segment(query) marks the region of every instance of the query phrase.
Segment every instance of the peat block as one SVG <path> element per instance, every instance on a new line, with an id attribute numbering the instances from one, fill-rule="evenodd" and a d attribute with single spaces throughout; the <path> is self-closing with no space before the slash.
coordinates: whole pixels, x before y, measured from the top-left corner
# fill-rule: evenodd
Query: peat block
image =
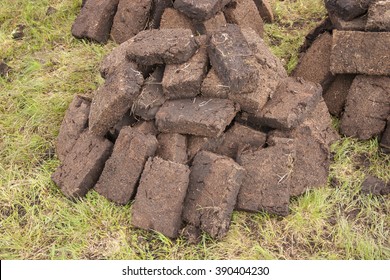
<path id="1" fill-rule="evenodd" d="M 138 33 L 137 35 L 130 39 L 130 43 L 127 46 L 127 56 L 130 60 L 134 60 L 136 63 L 145 65 L 164 64 L 178 64 L 183 63 L 189 60 L 198 48 L 198 46 L 190 29 L 182 29 L 178 28 L 176 29 L 146 30 Z"/>
<path id="2" fill-rule="evenodd" d="M 198 21 L 204 21 L 214 16 L 217 12 L 221 11 L 223 7 L 232 0 L 199 0 L 195 1 L 191 0 L 176 0 L 174 3 L 174 7 L 185 14 L 189 17 Z"/>
<path id="3" fill-rule="evenodd" d="M 198 136 L 188 135 L 187 138 L 187 149 L 188 161 L 190 162 L 196 155 L 199 151 L 207 151 L 211 152 L 216 153 L 217 149 L 220 147 L 223 142 L 224 138 L 224 134 L 223 134 L 218 137 L 214 138 Z"/>
<path id="4" fill-rule="evenodd" d="M 211 34 L 227 24 L 226 19 L 223 12 L 218 12 L 216 15 L 209 19 L 205 21 L 196 23 L 196 27 L 199 33 L 201 34 L 205 34 L 210 36 Z"/>
<path id="5" fill-rule="evenodd" d="M 364 31 L 366 27 L 367 19 L 367 15 L 364 15 L 356 18 L 349 21 L 344 20 L 338 16 L 333 14 L 332 13 L 329 17 L 334 27 L 334 29 L 346 31 Z"/>
<path id="6" fill-rule="evenodd" d="M 174 29 L 176 28 L 191 29 L 194 35 L 196 32 L 194 24 L 193 24 L 191 19 L 186 16 L 186 15 L 175 9 L 171 8 L 167 8 L 164 12 L 161 19 L 160 25 L 160 29 Z"/>
<path id="7" fill-rule="evenodd" d="M 161 133 L 157 136 L 158 142 L 158 149 L 155 155 L 165 160 L 183 164 L 187 164 L 187 137 L 183 135 L 175 133 Z"/>
<path id="8" fill-rule="evenodd" d="M 281 81 L 274 94 L 261 111 L 260 114 L 259 120 L 263 125 L 278 129 L 291 129 L 299 125 L 311 112 L 313 110 L 320 100 L 322 92 L 321 86 L 312 82 L 306 81 L 301 78 L 294 78 L 290 77 Z"/>
<path id="9" fill-rule="evenodd" d="M 71 31 L 73 36 L 80 39 L 85 38 L 90 39 L 96 41 L 100 43 L 106 43 L 109 37 L 110 32 L 115 14 L 116 13 L 119 0 L 95 0 L 93 1 L 87 1 L 81 10 L 72 27 Z"/>
<path id="10" fill-rule="evenodd" d="M 335 116 L 340 117 L 342 112 L 343 112 L 346 100 L 349 90 L 356 75 L 350 74 L 343 74 L 335 76 L 335 79 L 328 88 L 323 95 L 323 97 L 330 113 Z"/>
<path id="11" fill-rule="evenodd" d="M 337 15 L 343 19 L 348 21 L 353 19 L 367 12 L 369 6 L 371 1 L 373 0 L 325 0 L 325 5 L 330 15 L 331 14 L 335 14 Z"/>
<path id="12" fill-rule="evenodd" d="M 141 87 L 144 80 L 142 74 L 138 72 L 136 64 L 125 61 L 123 64 L 116 69 L 115 74 L 109 76 L 104 83 L 96 92 L 92 101 L 89 119 L 89 128 L 92 133 L 103 137 L 108 131 L 112 127 L 119 121 L 120 121 L 125 113 L 129 110 L 141 91 Z"/>
<path id="13" fill-rule="evenodd" d="M 159 65 L 155 70 L 145 81 L 140 94 L 134 103 L 133 102 L 132 111 L 134 115 L 139 116 L 145 120 L 153 120 L 157 112 L 162 105 L 166 99 L 163 93 L 163 89 L 161 83 L 164 73 L 164 67 Z"/>
<path id="14" fill-rule="evenodd" d="M 253 212 L 266 211 L 271 214 L 275 214 L 285 216 L 289 214 L 289 202 L 290 196 L 289 192 L 290 182 L 290 175 L 295 155 L 294 140 L 286 138 L 275 139 L 274 146 L 259 149 L 254 151 L 250 149 L 242 152 L 238 157 L 237 161 L 246 171 L 246 175 L 244 179 L 238 195 L 236 209 Z"/>
<path id="15" fill-rule="evenodd" d="M 159 134 L 159 131 L 158 131 L 154 121 L 140 121 L 133 125 L 133 127 L 134 129 L 144 134 L 150 134 L 156 136 Z"/>
<path id="16" fill-rule="evenodd" d="M 388 0 L 384 0 L 386 1 L 373 1 L 370 6 L 368 11 L 368 15 L 366 27 L 366 30 L 375 31 L 390 31 L 390 1 Z"/>
<path id="17" fill-rule="evenodd" d="M 185 200 L 185 205 L 183 213 L 183 219 L 187 222 L 199 228 L 208 233 L 215 238 L 221 238 L 226 235 L 230 225 L 231 215 L 235 206 L 237 195 L 245 175 L 245 170 L 230 158 L 205 151 L 201 151 L 195 157 L 191 168 L 190 179 L 187 196 Z"/>
<path id="18" fill-rule="evenodd" d="M 206 37 L 205 35 L 200 39 L 198 39 L 200 47 L 194 55 L 186 62 L 182 64 L 170 64 L 165 67 L 164 77 L 162 81 L 162 85 L 165 96 L 169 99 L 181 99 L 195 97 L 200 93 L 202 83 L 207 71 L 207 67 L 209 62 L 208 59 L 206 47 Z"/>
<path id="19" fill-rule="evenodd" d="M 218 98 L 225 99 L 223 98 L 228 98 L 230 91 L 230 90 L 229 86 L 223 85 L 222 81 L 220 80 L 215 71 L 214 68 L 211 68 L 202 83 L 201 90 L 201 94 L 203 97 Z"/>
<path id="20" fill-rule="evenodd" d="M 257 8 L 260 15 L 264 22 L 268 23 L 272 23 L 274 21 L 274 17 L 273 13 L 272 8 L 268 0 L 254 0 L 254 2 Z"/>
<path id="21" fill-rule="evenodd" d="M 144 165 L 148 158 L 154 156 L 156 150 L 158 145 L 156 137 L 150 134 L 146 135 L 137 131 L 130 127 L 124 127 L 121 131 L 115 143 L 111 157 L 107 161 L 100 177 L 95 187 L 96 191 L 108 199 L 122 205 L 126 204 L 134 197 L 136 188 L 143 169 Z"/>
<path id="22" fill-rule="evenodd" d="M 331 56 L 331 72 L 337 74 L 356 74 L 379 75 L 390 75 L 390 47 L 390 32 L 370 32 L 348 31 L 340 31 L 334 30 L 333 35 L 333 40 Z"/>
<path id="23" fill-rule="evenodd" d="M 226 85 L 230 87 L 230 91 L 234 93 L 244 93 L 251 92 L 256 88 L 259 77 L 255 59 L 251 50 L 243 34 L 242 34 L 239 26 L 231 24 L 227 24 L 226 27 L 222 27 L 219 31 L 214 32 L 211 37 L 208 49 L 208 52 L 211 64 L 214 68 L 218 76 L 223 82 Z"/>
<path id="24" fill-rule="evenodd" d="M 148 25 L 150 29 L 158 29 L 160 26 L 161 19 L 164 12 L 166 8 L 174 7 L 173 6 L 173 1 L 171 0 L 153 0 L 149 18 L 149 22 Z"/>
<path id="25" fill-rule="evenodd" d="M 385 182 L 378 178 L 370 175 L 368 175 L 362 184 L 361 192 L 366 194 L 381 195 L 385 195 L 390 194 L 390 182 L 386 184 Z"/>
<path id="26" fill-rule="evenodd" d="M 196 99 L 186 99 L 166 101 L 157 113 L 156 116 L 156 123 L 159 131 L 166 133 L 173 133 L 188 134 L 209 137 L 217 137 L 221 135 L 226 127 L 233 119 L 239 110 L 239 106 L 235 105 L 232 101 L 224 99 L 194 98 Z"/>
<path id="27" fill-rule="evenodd" d="M 243 28 L 250 28 L 254 30 L 260 37 L 263 37 L 264 31 L 264 26 L 263 21 L 255 4 L 253 0 L 234 0 L 229 4 L 228 4 L 224 12 L 227 22 L 231 24 L 236 24 Z"/>
<path id="28" fill-rule="evenodd" d="M 132 210 L 132 224 L 139 228 L 155 230 L 171 238 L 176 238 L 180 229 L 182 220 L 181 218 L 182 214 L 183 204 L 186 194 L 189 182 L 189 176 L 190 172 L 189 168 L 185 165 L 168 161 L 156 157 L 148 160 L 143 171 L 134 204 Z"/>
<path id="29" fill-rule="evenodd" d="M 139 32 L 145 29 L 149 16 L 151 7 L 153 0 L 119 0 L 118 8 L 114 18 L 113 24 L 111 30 L 111 37 L 116 43 L 120 44 L 126 41 L 137 34 Z"/>
<path id="30" fill-rule="evenodd" d="M 296 196 L 300 195 L 307 190 L 322 186 L 326 186 L 329 173 L 330 159 L 330 145 L 340 138 L 337 133 L 332 127 L 332 121 L 324 101 L 320 101 L 309 117 L 300 125 L 287 135 L 295 139 L 296 155 L 290 181 L 290 196 Z"/>
<path id="31" fill-rule="evenodd" d="M 77 140 L 71 151 L 68 153 L 63 162 L 52 175 L 52 179 L 59 188 L 60 188 L 64 195 L 70 198 L 77 198 L 85 196 L 88 191 L 93 187 L 98 180 L 107 159 L 110 156 L 113 144 L 108 140 L 94 135 L 87 131 L 84 131 Z"/>
<path id="32" fill-rule="evenodd" d="M 354 80 L 348 94 L 345 110 L 341 120 L 340 130 L 342 134 L 347 136 L 356 137 L 362 140 L 370 139 L 371 137 L 378 136 L 384 131 L 387 119 L 390 112 L 390 77 L 370 76 L 358 75 Z"/>
<path id="33" fill-rule="evenodd" d="M 242 110 L 251 114 L 257 115 L 267 102 L 270 97 L 275 91 L 281 79 L 287 78 L 287 73 L 280 61 L 276 56 L 272 54 L 268 47 L 258 34 L 251 29 L 247 29 L 242 29 L 242 33 L 254 55 L 256 62 L 256 66 L 258 73 L 258 78 L 257 85 L 253 91 L 245 94 L 237 93 L 239 94 L 230 93 L 228 98 L 233 101 L 239 103 Z"/>
<path id="34" fill-rule="evenodd" d="M 80 135 L 88 126 L 88 118 L 90 110 L 90 106 L 91 102 L 89 99 L 76 95 L 71 103 L 68 108 L 66 112 L 60 128 L 56 143 L 56 150 L 58 157 L 60 161 L 64 161 L 65 157 L 70 151 L 73 147 Z"/>
<path id="35" fill-rule="evenodd" d="M 267 135 L 264 133 L 245 126 L 238 123 L 236 123 L 226 132 L 225 132 L 223 140 L 221 144 L 216 151 L 219 154 L 227 156 L 236 159 L 238 153 L 241 149 L 249 147 L 256 150 L 260 148 L 265 144 Z"/>
<path id="36" fill-rule="evenodd" d="M 297 66 L 294 70 L 292 76 L 297 77 L 301 77 L 308 81 L 321 84 L 322 88 L 325 90 L 333 80 L 334 78 L 330 70 L 330 57 L 332 45 L 332 36 L 329 32 L 325 32 L 318 37 L 312 44 L 310 48 L 302 55 Z"/>

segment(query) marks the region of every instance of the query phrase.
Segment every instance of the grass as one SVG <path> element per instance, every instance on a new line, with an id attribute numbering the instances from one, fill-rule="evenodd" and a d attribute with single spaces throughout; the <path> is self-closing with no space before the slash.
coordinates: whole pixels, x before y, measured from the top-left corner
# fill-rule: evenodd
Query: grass
<path id="1" fill-rule="evenodd" d="M 385 180 L 390 180 L 389 157 L 378 154 L 378 143 L 376 139 L 362 142 L 347 138 L 335 143 L 332 148 L 334 155 L 328 186 L 309 192 L 291 201 L 291 214 L 285 218 L 274 217 L 263 213 L 254 214 L 235 212 L 228 236 L 223 241 L 217 241 L 204 234 L 199 245 L 189 245 L 181 238 L 172 241 L 157 233 L 134 229 L 131 225 L 131 205 L 117 206 L 92 191 L 83 199 L 75 203 L 65 198 L 49 178 L 59 163 L 54 153 L 54 142 L 65 111 L 75 93 L 92 97 L 93 91 L 103 82 L 98 73 L 98 65 L 103 56 L 112 49 L 113 43 L 103 46 L 74 39 L 70 33 L 70 27 L 79 10 L 81 0 L 3 0 L 0 9 L 0 56 L 12 69 L 9 77 L 0 79 L 0 259 L 390 259 L 390 200 L 385 197 L 375 197 L 359 194 L 360 185 L 366 174 L 373 174 Z M 272 49 L 284 62 L 288 70 L 292 70 L 297 61 L 297 52 L 305 34 L 325 16 L 325 11 L 321 0 L 272 1 L 277 23 L 266 25 L 267 41 L 272 45 Z M 13 40 L 11 34 L 21 24 L 25 25 L 25 37 L 21 40 Z M 45 15 L 49 5 L 57 10 L 54 14 Z"/>

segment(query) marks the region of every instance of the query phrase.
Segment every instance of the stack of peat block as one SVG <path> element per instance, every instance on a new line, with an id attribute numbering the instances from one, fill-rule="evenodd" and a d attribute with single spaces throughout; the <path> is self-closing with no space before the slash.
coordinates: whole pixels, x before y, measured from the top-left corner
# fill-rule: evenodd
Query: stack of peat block
<path id="1" fill-rule="evenodd" d="M 381 149 L 384 153 L 390 153 L 390 0 L 325 0 L 325 4 L 328 11 L 328 18 L 308 35 L 306 42 L 302 48 L 303 53 L 293 75 L 301 77 L 307 80 L 321 84 L 324 91 L 323 97 L 331 114 L 340 118 L 340 131 L 343 135 L 365 140 L 375 137 L 379 137 Z"/>
<path id="2" fill-rule="evenodd" d="M 288 216 L 290 197 L 300 195 L 309 189 L 326 185 L 330 160 L 330 144 L 339 138 L 331 126 L 331 119 L 324 101 L 320 84 L 288 76 L 280 61 L 270 51 L 262 39 L 262 21 L 258 7 L 268 22 L 273 19 L 265 1 L 241 0 L 206 0 L 146 1 L 108 0 L 87 0 L 72 29 L 80 37 L 97 40 L 96 34 L 105 39 L 110 35 L 121 43 L 102 62 L 100 71 L 106 82 L 96 90 L 92 100 L 76 95 L 67 111 L 59 132 L 56 148 L 61 164 L 51 178 L 68 198 L 82 197 L 92 188 L 111 201 L 121 205 L 133 202 L 131 222 L 135 227 L 157 231 L 171 238 L 176 238 L 181 232 L 194 242 L 202 230 L 217 239 L 223 238 L 228 231 L 233 210 L 254 212 L 265 211 L 271 214 Z M 160 13 L 158 21 L 154 16 Z M 103 27 L 108 22 L 113 25 Z"/>

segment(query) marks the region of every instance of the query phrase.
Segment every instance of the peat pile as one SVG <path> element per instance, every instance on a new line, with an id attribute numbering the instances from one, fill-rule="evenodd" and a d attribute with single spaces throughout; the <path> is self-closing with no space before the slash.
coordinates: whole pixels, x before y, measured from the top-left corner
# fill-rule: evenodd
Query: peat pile
<path id="1" fill-rule="evenodd" d="M 56 146 L 58 156 L 62 163 L 51 177 L 68 198 L 82 197 L 92 188 L 108 199 L 121 205 L 133 202 L 131 221 L 135 227 L 155 230 L 175 239 L 181 232 L 194 241 L 202 229 L 216 239 L 224 237 L 228 231 L 233 210 L 256 212 L 261 211 L 283 216 L 288 215 L 290 197 L 297 196 L 309 189 L 326 185 L 328 176 L 330 144 L 339 137 L 331 127 L 331 119 L 322 96 L 320 84 L 288 76 L 280 61 L 272 54 L 262 39 L 258 25 L 261 21 L 255 2 L 210 0 L 195 1 L 176 0 L 173 7 L 164 9 L 159 28 L 140 31 L 117 47 L 101 63 L 101 73 L 106 82 L 96 90 L 92 101 L 76 95 L 67 111 L 61 127 Z M 87 12 L 97 23 L 102 20 L 94 9 L 100 5 L 89 6 L 87 1 L 79 17 L 85 17 Z M 259 20 L 245 18 L 245 14 L 256 15 Z M 123 1 L 123 2 L 141 5 L 142 1 Z M 107 3 L 111 1 L 93 1 Z"/>
<path id="2" fill-rule="evenodd" d="M 343 135 L 365 140 L 375 137 L 379 137 L 382 151 L 386 153 L 390 153 L 390 0 L 336 0 L 326 0 L 325 2 L 329 17 L 319 26 L 308 35 L 299 64 L 292 75 L 298 76 L 310 81 L 319 83 L 323 86 L 324 92 L 323 97 L 331 114 L 340 118 L 340 131 Z"/>

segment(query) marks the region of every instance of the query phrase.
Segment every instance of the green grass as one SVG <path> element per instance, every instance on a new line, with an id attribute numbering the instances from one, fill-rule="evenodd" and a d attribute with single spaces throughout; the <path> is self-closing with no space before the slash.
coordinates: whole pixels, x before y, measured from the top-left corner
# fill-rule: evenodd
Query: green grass
<path id="1" fill-rule="evenodd" d="M 359 194 L 360 185 L 366 174 L 372 174 L 390 181 L 389 156 L 378 155 L 378 143 L 376 139 L 362 142 L 347 138 L 333 145 L 334 161 L 331 167 L 330 182 L 336 183 L 308 193 L 291 201 L 291 214 L 285 218 L 274 217 L 263 213 L 254 214 L 235 212 L 228 236 L 223 241 L 217 241 L 204 234 L 198 245 L 189 245 L 184 239 L 170 240 L 158 233 L 135 229 L 131 225 L 131 205 L 117 206 L 92 191 L 83 199 L 75 203 L 65 198 L 49 178 L 60 162 L 54 154 L 54 142 L 65 111 L 75 94 L 90 96 L 102 81 L 98 73 L 98 67 L 102 57 L 112 49 L 113 43 L 103 46 L 74 39 L 70 33 L 71 25 L 79 10 L 81 0 L 3 0 L 0 9 L 0 59 L 5 60 L 12 70 L 8 78 L 0 78 L 0 259 L 390 259 L 390 200 L 386 197 L 375 197 Z M 287 69 L 292 70 L 297 60 L 297 52 L 305 34 L 326 15 L 321 0 L 292 1 L 272 1 L 277 20 L 275 24 L 266 25 L 267 41 L 272 45 L 272 49 L 285 63 Z M 20 23 L 26 26 L 24 39 L 16 42 L 10 35 Z M 50 16 L 45 15 L 49 5 L 58 11 Z"/>

